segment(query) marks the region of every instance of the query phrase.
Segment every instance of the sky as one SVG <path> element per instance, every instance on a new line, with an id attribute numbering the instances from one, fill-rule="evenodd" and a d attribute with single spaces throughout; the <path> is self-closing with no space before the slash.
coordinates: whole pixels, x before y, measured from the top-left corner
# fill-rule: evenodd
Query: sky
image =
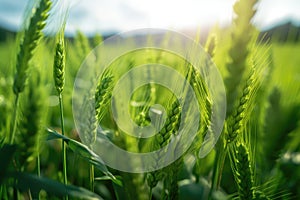
<path id="1" fill-rule="evenodd" d="M 60 5 L 55 8 L 53 16 L 64 15 L 67 7 L 69 11 L 66 27 L 66 34 L 73 34 L 76 30 L 80 30 L 87 34 L 92 34 L 96 32 L 104 33 L 124 31 L 141 28 L 159 28 L 184 29 L 188 29 L 208 26 L 217 23 L 222 26 L 230 23 L 234 16 L 232 8 L 235 0 L 59 0 L 64 2 L 63 6 Z M 296 23 L 300 24 L 300 0 L 261 0 L 257 5 L 258 11 L 254 19 L 254 24 L 259 28 L 264 29 L 273 25 L 278 22 L 283 22 L 286 20 L 291 19 Z M 24 14 L 30 0 L 0 0 L 0 25 L 11 30 L 16 30 L 24 24 Z M 52 24 L 60 24 L 52 19 Z"/>

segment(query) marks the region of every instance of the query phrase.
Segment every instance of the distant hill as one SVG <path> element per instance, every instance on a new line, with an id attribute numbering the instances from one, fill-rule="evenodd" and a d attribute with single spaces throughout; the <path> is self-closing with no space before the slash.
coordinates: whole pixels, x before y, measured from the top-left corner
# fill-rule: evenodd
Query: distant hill
<path id="1" fill-rule="evenodd" d="M 300 39 L 300 26 L 297 26 L 295 25 L 291 22 L 285 22 L 287 23 L 280 24 L 268 29 L 261 32 L 259 37 L 264 41 L 267 41 L 271 39 L 272 41 L 285 42 L 298 42 Z"/>
<path id="2" fill-rule="evenodd" d="M 4 42 L 5 41 L 9 38 L 12 38 L 16 36 L 17 34 L 17 32 L 9 30 L 1 26 L 1 23 L 0 25 L 0 42 Z M 109 34 L 102 35 L 102 38 L 105 39 L 115 34 L 113 33 Z M 69 41 L 73 41 L 74 40 L 74 36 L 65 35 L 67 36 L 65 37 L 71 40 Z M 89 37 L 89 39 L 93 40 L 93 37 Z"/>
<path id="3" fill-rule="evenodd" d="M 17 33 L 8 30 L 4 28 L 3 29 L 0 25 L 0 42 L 4 41 L 9 37 L 15 36 L 16 34 Z"/>

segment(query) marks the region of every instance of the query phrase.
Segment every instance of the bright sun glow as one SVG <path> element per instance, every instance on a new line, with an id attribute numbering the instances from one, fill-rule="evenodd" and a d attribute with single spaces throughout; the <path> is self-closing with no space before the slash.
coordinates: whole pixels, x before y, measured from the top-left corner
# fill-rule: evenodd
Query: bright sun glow
<path id="1" fill-rule="evenodd" d="M 82 10 L 90 10 L 92 14 L 91 19 L 92 23 L 84 23 L 85 29 L 92 29 L 91 25 L 95 22 L 100 30 L 103 28 L 115 30 L 128 30 L 138 28 L 154 27 L 159 28 L 186 28 L 207 25 L 218 22 L 220 24 L 224 24 L 230 22 L 232 18 L 232 6 L 235 0 L 225 1 L 213 0 L 209 1 L 197 0 L 188 0 L 184 1 L 180 0 L 163 0 L 165 1 L 157 0 L 148 1 L 140 0 L 129 0 L 125 2 L 121 2 L 118 0 L 114 0 L 106 1 L 101 4 L 101 6 L 93 6 L 94 2 L 86 1 L 78 2 L 73 8 L 74 11 L 81 9 L 80 14 L 84 14 Z M 75 29 L 79 25 L 78 20 L 70 21 L 69 28 Z"/>

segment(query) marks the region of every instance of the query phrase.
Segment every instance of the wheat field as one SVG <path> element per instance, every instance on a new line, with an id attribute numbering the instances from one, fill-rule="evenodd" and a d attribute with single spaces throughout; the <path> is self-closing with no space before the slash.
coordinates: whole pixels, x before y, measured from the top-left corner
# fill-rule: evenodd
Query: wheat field
<path id="1" fill-rule="evenodd" d="M 251 21 L 256 12 L 256 0 L 239 0 L 234 4 L 235 17 L 230 27 L 225 30 L 217 26 L 210 31 L 208 37 L 200 40 L 198 36 L 192 39 L 201 44 L 209 60 L 206 64 L 210 67 L 214 63 L 220 73 L 226 90 L 224 121 L 219 138 L 211 151 L 204 158 L 198 154 L 207 133 L 214 130 L 214 106 L 219 103 L 213 98 L 202 72 L 183 58 L 161 50 L 132 51 L 111 63 L 100 76 L 91 81 L 94 90 L 87 91 L 82 98 L 93 104 L 84 103 L 79 111 L 83 125 L 78 127 L 74 120 L 73 95 L 78 71 L 82 69 L 82 63 L 90 64 L 86 58 L 103 40 L 99 34 L 89 38 L 79 31 L 73 39 L 64 36 L 64 24 L 54 36 L 43 33 L 52 8 L 51 0 L 40 0 L 33 12 L 28 18 L 29 25 L 15 35 L 11 33 L 0 45 L 0 199 L 126 199 L 164 199 L 168 200 L 185 199 L 209 199 L 213 200 L 234 199 L 248 200 L 283 199 L 300 199 L 300 44 L 296 42 L 279 42 L 274 39 L 262 40 L 259 36 L 259 30 L 252 25 Z M 191 96 L 183 87 L 180 99 L 164 86 L 152 82 L 145 84 L 130 94 L 123 90 L 115 94 L 113 89 L 126 73 L 137 66 L 151 63 L 171 66 L 186 78 L 188 84 L 195 94 Z M 132 159 L 118 158 L 133 168 L 138 166 L 149 165 L 154 169 L 139 173 L 119 170 L 106 165 L 100 154 L 109 154 L 111 150 L 95 145 L 101 138 L 100 134 L 104 134 L 112 142 L 125 150 L 139 154 L 155 151 L 159 152 L 145 163 Z M 160 125 L 159 131 L 150 138 L 134 137 L 119 127 L 114 109 L 118 111 L 128 110 L 128 118 L 139 126 Z M 187 148 L 184 144 L 189 138 L 183 136 L 173 151 L 185 149 L 174 161 L 169 163 L 164 151 L 158 151 L 175 141 L 182 124 L 192 127 L 197 123 L 195 136 Z M 194 108 L 184 106 L 181 101 L 192 101 L 194 97 L 200 111 L 200 120 L 195 122 L 189 113 L 193 113 Z M 162 76 L 160 68 L 154 68 L 139 76 L 155 80 Z M 153 103 L 164 106 L 165 114 L 159 115 L 160 107 L 152 107 Z M 168 35 L 161 35 L 164 43 L 172 42 Z M 126 87 L 131 88 L 135 83 L 136 79 L 132 77 Z M 122 47 L 115 44 L 108 50 L 115 52 Z M 167 161 L 165 166 L 158 168 L 155 167 Z M 129 99 L 129 105 L 125 104 L 125 97 Z M 174 87 L 180 87 L 173 81 Z M 119 111 L 118 119 L 122 117 Z"/>

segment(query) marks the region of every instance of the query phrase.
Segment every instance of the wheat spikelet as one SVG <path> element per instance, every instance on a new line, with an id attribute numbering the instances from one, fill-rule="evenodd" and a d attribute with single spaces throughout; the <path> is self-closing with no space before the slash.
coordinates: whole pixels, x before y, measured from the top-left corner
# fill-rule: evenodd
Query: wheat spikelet
<path id="1" fill-rule="evenodd" d="M 110 72 L 105 72 L 107 73 L 104 73 L 98 83 L 95 93 L 95 105 L 96 117 L 99 124 L 100 122 L 104 116 L 106 106 L 111 98 L 113 86 L 113 77 Z"/>
<path id="2" fill-rule="evenodd" d="M 229 51 L 230 59 L 231 57 L 231 62 L 227 64 L 227 69 L 229 73 L 228 77 L 225 80 L 226 87 L 227 91 L 227 114 L 230 115 L 233 110 L 235 100 L 238 96 L 238 87 L 242 80 L 244 73 L 247 68 L 247 59 L 249 52 L 248 45 L 253 38 L 255 29 L 251 24 L 251 20 L 255 13 L 254 7 L 257 1 L 258 0 L 240 0 L 235 3 L 234 7 L 234 11 L 237 15 L 234 21 L 234 28 L 232 32 L 232 45 Z"/>
<path id="3" fill-rule="evenodd" d="M 152 189 L 152 188 L 156 187 L 156 186 L 160 180 L 162 180 L 164 177 L 163 172 L 162 174 L 161 170 L 158 170 L 158 171 L 147 173 L 146 177 L 148 186 Z"/>
<path id="4" fill-rule="evenodd" d="M 149 125 L 150 121 L 149 117 L 145 114 L 149 112 L 149 108 L 145 108 L 144 106 L 144 108 L 135 118 L 135 123 L 139 126 L 144 126 Z"/>
<path id="5" fill-rule="evenodd" d="M 30 23 L 28 27 L 25 31 L 24 38 L 20 45 L 20 50 L 17 57 L 17 62 L 16 67 L 17 71 L 14 78 L 13 90 L 15 94 L 21 93 L 24 89 L 27 77 L 27 71 L 29 66 L 29 62 L 31 59 L 33 55 L 33 53 L 38 44 L 39 40 L 42 36 L 42 31 L 46 24 L 46 21 L 49 15 L 48 12 L 50 9 L 51 5 L 51 1 L 49 0 L 41 0 L 41 1 L 32 18 L 31 17 Z"/>
<path id="6" fill-rule="evenodd" d="M 205 83 L 204 79 L 202 78 L 200 74 L 193 66 L 189 66 L 190 75 L 187 75 L 187 79 L 190 83 L 192 87 L 195 92 L 198 102 L 199 108 L 201 110 L 201 114 L 200 129 L 193 143 L 191 151 L 198 150 L 202 144 L 203 138 L 205 138 L 206 134 L 208 131 L 211 125 L 212 100 L 206 84 Z M 190 101 L 190 97 L 186 97 L 186 102 Z"/>
<path id="7" fill-rule="evenodd" d="M 180 124 L 181 112 L 181 107 L 178 100 L 175 100 L 170 107 L 167 118 L 163 127 L 159 133 L 154 136 L 155 138 L 151 145 L 151 151 L 154 151 L 162 148 L 168 144 L 170 142 L 172 135 L 176 134 L 178 130 Z M 162 180 L 164 176 L 164 169 L 161 169 L 147 174 L 147 181 L 148 185 L 150 188 L 154 188 L 160 180 Z M 158 164 L 165 161 L 162 160 L 162 156 L 157 157 L 159 158 L 155 158 L 157 164 Z M 164 154 L 164 151 L 160 153 Z"/>
<path id="8" fill-rule="evenodd" d="M 253 198 L 253 175 L 249 152 L 247 147 L 246 146 L 246 145 L 241 143 L 233 146 L 231 154 L 231 163 L 236 184 L 237 184 L 238 190 L 239 199 L 244 200 L 252 200 Z"/>
<path id="9" fill-rule="evenodd" d="M 105 113 L 106 106 L 109 101 L 110 97 L 111 99 L 112 85 L 113 77 L 108 72 L 103 74 L 101 78 L 99 80 L 96 90 L 92 90 L 92 88 L 90 91 L 85 97 L 81 108 L 82 112 L 81 119 L 83 123 L 81 123 L 80 131 L 82 131 L 82 132 L 84 136 L 85 137 L 81 138 L 83 142 L 89 146 L 90 146 L 95 142 L 97 133 L 97 128 Z M 92 92 L 95 91 L 94 93 Z"/>
<path id="10" fill-rule="evenodd" d="M 88 38 L 81 32 L 79 31 L 77 31 L 75 38 L 75 44 L 79 58 L 82 59 L 86 57 L 90 51 L 91 49 Z"/>
<path id="11" fill-rule="evenodd" d="M 263 194 L 265 193 L 258 190 L 256 190 L 255 192 L 254 190 L 253 199 L 254 200 L 270 200 L 272 199 L 267 196 L 268 195 Z"/>
<path id="12" fill-rule="evenodd" d="M 81 109 L 83 114 L 82 115 L 81 119 L 82 123 L 80 125 L 80 131 L 82 131 L 84 137 L 80 139 L 84 142 L 83 143 L 88 145 L 89 147 L 95 142 L 97 133 L 97 129 L 98 125 L 96 116 L 94 102 L 95 102 L 94 97 L 91 93 L 86 95 L 84 102 L 83 100 L 82 108 Z"/>
<path id="13" fill-rule="evenodd" d="M 167 118 L 164 126 L 159 133 L 155 135 L 155 141 L 153 145 L 155 149 L 155 147 L 160 148 L 166 145 L 170 141 L 172 134 L 175 134 L 178 129 L 179 123 L 180 125 L 181 111 L 181 107 L 178 100 L 175 100 L 172 104 L 169 110 L 168 116 Z"/>
<path id="14" fill-rule="evenodd" d="M 63 38 L 59 38 L 59 40 L 56 45 L 56 50 L 54 59 L 53 72 L 53 76 L 55 84 L 55 87 L 59 95 L 60 94 L 63 92 L 63 91 L 65 80 L 64 76 L 65 72 L 65 53 L 64 40 Z"/>
<path id="15" fill-rule="evenodd" d="M 178 179 L 179 173 L 182 168 L 183 164 L 183 157 L 181 157 L 178 159 L 169 166 L 164 170 L 167 171 L 166 176 L 164 180 L 164 184 L 162 193 L 161 198 L 162 200 L 166 200 L 170 199 L 175 200 L 179 199 L 179 192 Z"/>
<path id="16" fill-rule="evenodd" d="M 203 79 L 198 71 L 191 66 L 191 68 L 190 68 L 192 71 L 190 81 L 193 88 L 196 94 L 200 108 L 203 113 L 203 120 L 204 124 L 208 125 L 210 122 L 211 109 L 212 105 L 212 101 L 207 87 L 204 80 Z"/>
<path id="17" fill-rule="evenodd" d="M 228 119 L 226 139 L 227 143 L 230 143 L 236 139 L 238 134 L 242 131 L 244 126 L 249 118 L 254 105 L 255 97 L 257 91 L 259 86 L 259 80 L 260 78 L 254 66 L 242 90 L 242 94 L 241 95 L 238 99 L 234 110 L 232 114 Z"/>
<path id="18" fill-rule="evenodd" d="M 207 41 L 205 47 L 205 51 L 211 56 L 209 57 L 214 57 L 216 48 L 216 43 L 217 43 L 216 39 L 216 35 L 214 34 L 210 34 Z"/>
<path id="19" fill-rule="evenodd" d="M 103 42 L 103 39 L 102 35 L 101 35 L 98 33 L 96 33 L 93 38 L 93 47 L 95 47 L 101 43 Z"/>
<path id="20" fill-rule="evenodd" d="M 28 90 L 24 90 L 26 95 L 21 105 L 22 111 L 22 119 L 19 125 L 19 133 L 17 139 L 19 144 L 21 145 L 20 158 L 19 157 L 20 166 L 26 167 L 26 163 L 32 161 L 37 155 L 39 148 L 39 141 L 40 137 L 41 125 L 46 114 L 44 101 L 45 99 L 45 89 L 39 86 L 40 85 L 40 81 L 38 76 L 34 76 L 29 85 Z"/>

